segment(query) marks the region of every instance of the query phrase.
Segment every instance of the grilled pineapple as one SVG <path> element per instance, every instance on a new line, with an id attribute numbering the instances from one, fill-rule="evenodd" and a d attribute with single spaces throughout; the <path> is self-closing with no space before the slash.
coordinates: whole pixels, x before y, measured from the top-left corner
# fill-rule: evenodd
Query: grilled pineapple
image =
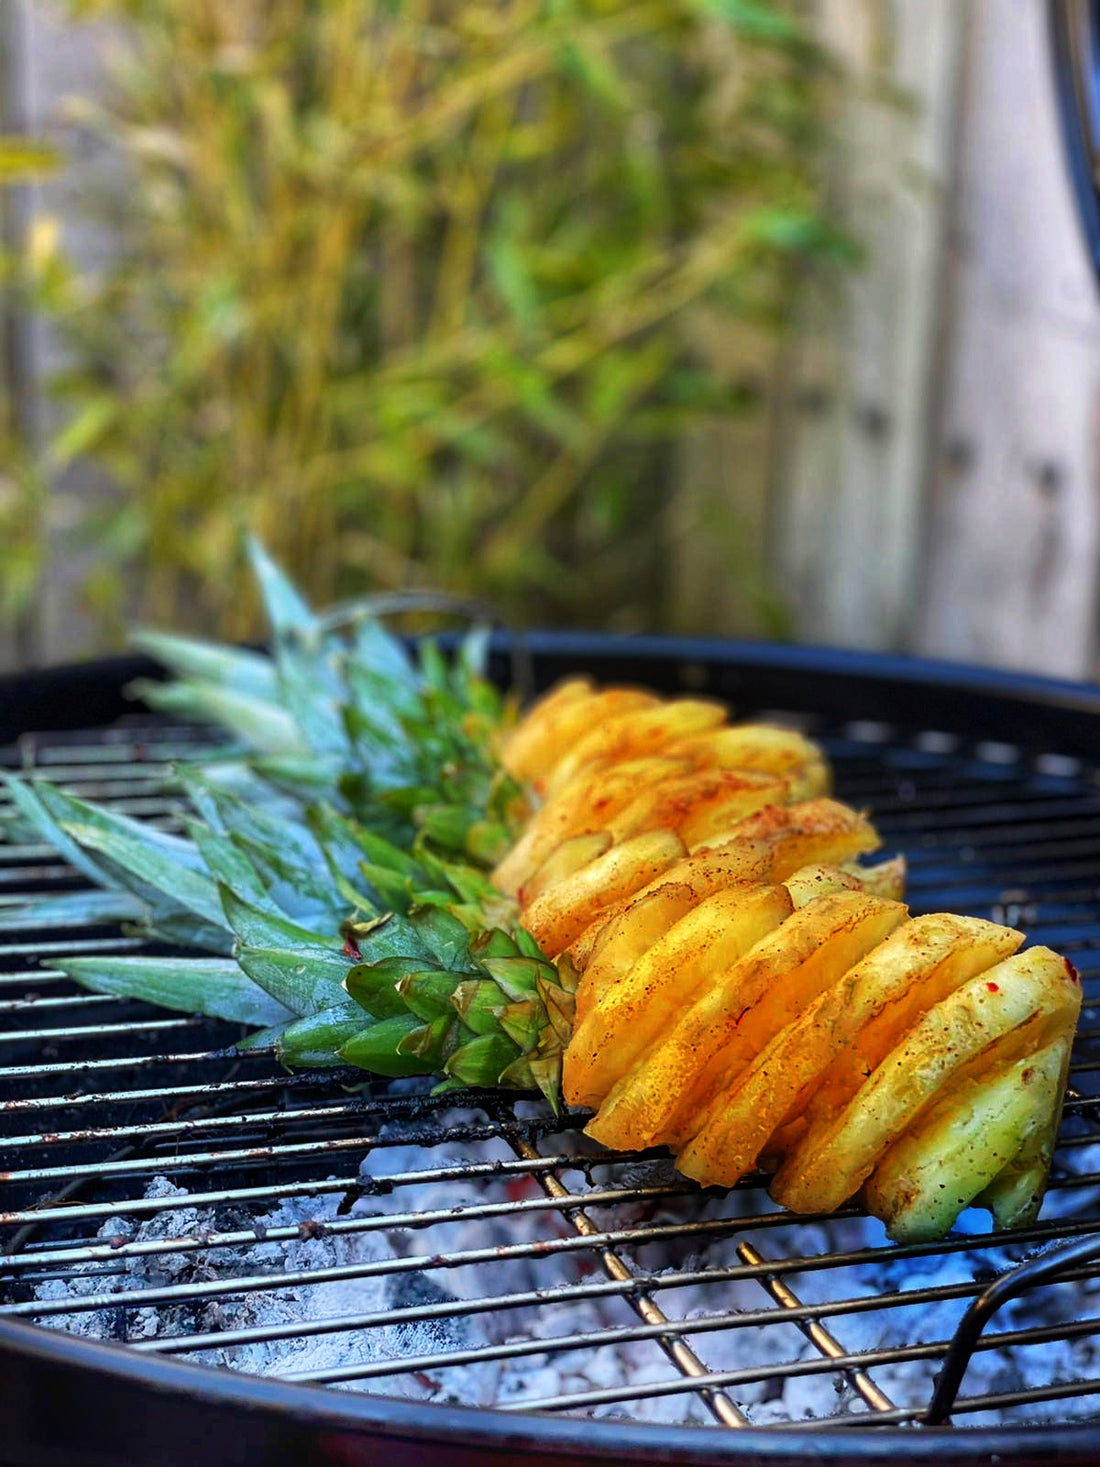
<path id="1" fill-rule="evenodd" d="M 900 1238 L 936 1235 L 975 1197 L 1005 1226 L 1030 1219 L 1042 1198 L 1080 996 L 1066 963 L 1043 948 L 1016 954 L 1022 935 L 973 918 L 907 918 L 903 862 L 863 863 L 880 842 L 869 819 L 832 799 L 824 756 L 799 732 L 729 722 L 722 704 L 568 680 L 520 719 L 479 673 L 484 642 L 470 638 L 451 667 L 425 642 L 417 666 L 369 615 L 338 636 L 256 547 L 253 554 L 275 634 L 270 658 L 159 635 L 143 641 L 179 678 L 146 690 L 153 705 L 226 726 L 251 753 L 181 775 L 194 815 L 187 838 L 164 834 L 41 784 L 9 780 L 18 826 L 51 844 L 104 892 L 60 899 L 71 918 L 73 903 L 207 953 L 197 958 L 72 959 L 62 967 L 85 986 L 255 1025 L 288 1065 L 352 1064 L 383 1075 L 437 1074 L 444 1084 L 540 1088 L 556 1105 L 560 1090 L 596 1111 L 588 1131 L 618 1148 L 671 1144 L 685 1173 L 726 1185 L 758 1166 L 778 1167 L 772 1193 L 797 1210 L 830 1210 L 857 1192 Z"/>

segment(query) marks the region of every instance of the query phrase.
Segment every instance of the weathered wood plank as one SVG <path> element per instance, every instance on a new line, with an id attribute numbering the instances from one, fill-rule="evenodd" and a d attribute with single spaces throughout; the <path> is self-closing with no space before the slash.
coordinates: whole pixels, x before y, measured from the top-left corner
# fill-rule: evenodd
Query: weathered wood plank
<path id="1" fill-rule="evenodd" d="M 774 542 L 775 576 L 790 598 L 799 637 L 875 648 L 906 645 L 913 621 L 921 543 L 920 530 L 939 315 L 938 280 L 943 256 L 945 203 L 950 180 L 959 62 L 967 9 L 955 0 L 934 0 L 892 7 L 826 0 L 820 7 L 822 34 L 850 69 L 836 182 L 840 210 L 865 251 L 864 267 L 847 281 L 834 301 L 820 301 L 808 316 L 802 340 L 795 349 L 777 479 Z"/>
<path id="2" fill-rule="evenodd" d="M 951 241 L 949 291 L 952 304 L 918 646 L 928 652 L 1079 676 L 1095 669 L 1097 589 L 1100 578 L 1100 506 L 1097 501 L 1100 300 L 1081 236 L 1058 129 L 1043 6 L 1039 0 L 978 0 L 967 56 L 965 118 Z"/>

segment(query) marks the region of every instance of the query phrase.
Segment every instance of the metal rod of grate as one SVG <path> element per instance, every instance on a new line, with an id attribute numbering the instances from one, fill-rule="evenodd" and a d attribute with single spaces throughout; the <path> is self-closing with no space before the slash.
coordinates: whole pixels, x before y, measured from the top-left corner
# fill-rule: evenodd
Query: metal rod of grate
<path id="1" fill-rule="evenodd" d="M 1100 1050 L 1100 780 L 1079 760 L 1025 759 L 1012 749 L 877 725 L 821 730 L 837 772 L 838 794 L 870 807 L 888 847 L 908 854 L 914 911 L 948 907 L 1026 924 L 1032 937 L 1075 954 L 1092 1018 L 1082 1024 L 1065 1124 L 1044 1219 L 1011 1237 L 961 1231 L 939 1244 L 894 1246 L 854 1207 L 832 1218 L 796 1218 L 763 1202 L 756 1177 L 724 1196 L 698 1192 L 659 1157 L 604 1152 L 581 1135 L 582 1119 L 491 1094 L 441 1096 L 366 1089 L 357 1073 L 285 1076 L 264 1051 L 214 1054 L 240 1031 L 77 989 L 50 961 L 73 953 L 139 951 L 143 940 L 90 919 L 47 934 L 17 909 L 30 896 L 80 889 L 78 875 L 34 841 L 0 846 L 0 1213 L 0 1314 L 128 1343 L 136 1353 L 174 1355 L 294 1380 L 528 1410 L 633 1414 L 643 1419 L 846 1428 L 928 1420 L 937 1369 L 948 1358 L 955 1397 L 936 1396 L 936 1417 L 1020 1421 L 1047 1410 L 1097 1414 L 1100 1382 L 1095 1365 L 1100 1130 Z M 214 747 L 195 731 L 132 721 L 86 737 L 30 739 L 0 754 L 0 768 L 38 768 L 76 790 L 167 825 L 179 818 L 171 764 Z M 1030 1250 L 1054 1243 L 1069 1249 L 1065 1262 L 1031 1269 L 994 1296 L 1005 1316 L 957 1342 L 959 1319 Z"/>

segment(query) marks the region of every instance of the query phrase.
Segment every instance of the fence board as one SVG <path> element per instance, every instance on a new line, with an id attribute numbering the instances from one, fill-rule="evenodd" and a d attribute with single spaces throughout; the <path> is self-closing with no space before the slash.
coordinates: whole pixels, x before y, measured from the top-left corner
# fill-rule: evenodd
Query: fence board
<path id="1" fill-rule="evenodd" d="M 852 80 L 841 126 L 843 141 L 837 183 L 842 212 L 865 251 L 865 263 L 834 306 L 821 302 L 807 319 L 804 338 L 795 351 L 778 483 L 774 545 L 775 575 L 791 599 L 798 634 L 809 639 L 873 647 L 903 647 L 910 638 L 917 590 L 929 420 L 933 402 L 946 196 L 950 181 L 960 52 L 967 8 L 952 0 L 890 6 L 827 0 L 821 7 L 821 32 L 846 61 Z"/>
<path id="2" fill-rule="evenodd" d="M 976 6 L 966 68 L 966 119 L 954 213 L 948 286 L 953 302 L 919 638 L 922 649 L 973 660 L 1009 664 L 1069 675 L 1083 675 L 1095 667 L 1100 508 L 1097 501 L 1100 302 L 1078 224 L 1058 128 L 1041 0 L 982 0 Z"/>

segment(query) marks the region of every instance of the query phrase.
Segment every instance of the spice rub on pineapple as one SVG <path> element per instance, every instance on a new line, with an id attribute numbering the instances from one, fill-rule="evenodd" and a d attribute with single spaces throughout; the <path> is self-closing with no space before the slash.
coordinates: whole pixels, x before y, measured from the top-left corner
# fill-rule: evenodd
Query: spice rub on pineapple
<path id="1" fill-rule="evenodd" d="M 828 771 L 814 745 L 787 730 L 714 723 L 681 737 L 681 726 L 714 718 L 713 705 L 678 699 L 619 709 L 604 728 L 592 728 L 605 696 L 577 679 L 534 708 L 501 757 L 540 794 L 543 801 L 493 879 L 517 895 L 522 921 L 547 953 L 578 973 L 573 1032 L 563 1058 L 566 1099 L 597 1109 L 587 1132 L 616 1150 L 671 1145 L 681 1170 L 705 1184 L 730 1185 L 758 1167 L 776 1173 L 772 1195 L 797 1211 L 830 1211 L 857 1194 L 899 1240 L 939 1237 L 971 1201 L 988 1206 L 999 1226 L 1022 1226 L 1038 1213 L 1058 1123 L 1080 993 L 1061 958 L 1043 948 L 1017 955 L 1024 935 L 982 919 L 939 914 L 910 919 L 903 903 L 904 861 L 857 865 L 880 841 L 867 818 L 827 797 Z"/>

